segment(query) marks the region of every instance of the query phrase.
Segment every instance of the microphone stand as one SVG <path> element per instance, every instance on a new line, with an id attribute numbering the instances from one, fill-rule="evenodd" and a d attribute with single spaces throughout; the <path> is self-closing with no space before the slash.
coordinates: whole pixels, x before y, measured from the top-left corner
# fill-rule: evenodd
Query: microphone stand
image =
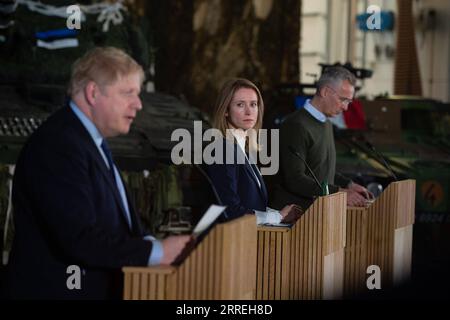
<path id="1" fill-rule="evenodd" d="M 396 181 L 398 181 L 398 179 L 394 172 L 392 168 L 385 159 L 383 155 L 377 151 L 373 145 L 368 141 L 366 139 L 365 143 L 368 148 L 380 159 L 383 165 L 387 168 L 391 175 L 395 180 Z"/>
<path id="2" fill-rule="evenodd" d="M 295 149 L 291 146 L 288 147 L 288 148 L 290 152 L 294 154 L 297 157 L 302 160 L 302 161 L 305 165 L 308 171 L 311 175 L 318 186 L 321 191 L 322 189 L 322 193 L 326 193 L 323 195 L 327 195 L 329 193 L 328 190 L 328 185 L 324 191 L 322 185 L 317 178 L 312 170 L 307 163 Z"/>

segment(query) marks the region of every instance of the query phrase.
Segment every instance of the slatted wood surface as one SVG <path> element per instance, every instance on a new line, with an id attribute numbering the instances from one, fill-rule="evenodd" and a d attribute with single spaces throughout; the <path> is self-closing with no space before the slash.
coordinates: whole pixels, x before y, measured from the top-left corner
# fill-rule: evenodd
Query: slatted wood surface
<path id="1" fill-rule="evenodd" d="M 248 215 L 224 224 L 216 225 L 184 262 L 183 264 L 177 267 L 124 267 L 124 299 L 129 300 L 190 299 L 254 299 L 256 285 L 255 280 L 257 236 L 255 216 Z"/>
<path id="2" fill-rule="evenodd" d="M 262 226 L 258 227 L 258 243 L 256 291 L 256 299 L 337 299 L 342 297 L 343 291 L 344 256 L 346 217 L 346 193 L 337 193 L 332 195 L 318 198 L 297 222 L 290 228 L 270 227 Z"/>
<path id="3" fill-rule="evenodd" d="M 345 275 L 344 279 L 345 295 L 351 297 L 366 292 L 367 288 L 366 282 L 369 275 L 366 273 L 368 265 L 378 265 L 381 270 L 381 288 L 388 288 L 401 283 L 409 279 L 411 272 L 412 242 L 412 229 L 414 221 L 415 203 L 415 179 L 391 183 L 376 201 L 367 208 L 359 208 L 349 207 L 347 211 L 347 227 L 345 257 Z"/>

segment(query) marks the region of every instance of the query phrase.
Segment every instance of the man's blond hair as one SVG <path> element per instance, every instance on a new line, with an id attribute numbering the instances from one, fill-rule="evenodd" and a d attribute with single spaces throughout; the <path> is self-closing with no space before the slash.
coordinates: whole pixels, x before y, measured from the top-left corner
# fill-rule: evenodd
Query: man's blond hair
<path id="1" fill-rule="evenodd" d="M 135 60 L 122 50 L 114 47 L 97 47 L 87 52 L 83 57 L 76 60 L 72 67 L 71 77 L 68 89 L 68 94 L 73 97 L 86 86 L 88 82 L 93 81 L 101 87 L 115 83 L 119 78 L 138 73 L 142 83 L 144 79 L 144 73 L 142 68 Z"/>

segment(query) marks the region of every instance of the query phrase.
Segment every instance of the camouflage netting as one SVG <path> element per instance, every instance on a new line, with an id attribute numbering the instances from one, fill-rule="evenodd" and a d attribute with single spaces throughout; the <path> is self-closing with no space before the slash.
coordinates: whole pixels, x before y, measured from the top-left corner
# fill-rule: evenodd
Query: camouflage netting
<path id="1" fill-rule="evenodd" d="M 114 25 L 110 22 L 108 32 L 102 32 L 102 23 L 97 22 L 98 15 L 86 15 L 87 19 L 83 22 L 77 36 L 79 47 L 50 50 L 36 46 L 35 33 L 45 31 L 66 28 L 66 18 L 45 15 L 31 11 L 25 5 L 19 5 L 12 17 L 14 24 L 2 33 L 6 40 L 0 43 L 0 59 L 1 63 L 0 76 L 0 82 L 15 83 L 24 83 L 56 84 L 65 85 L 69 79 L 70 67 L 74 61 L 92 47 L 97 46 L 113 46 L 122 48 L 130 54 L 143 66 L 145 70 L 149 67 L 152 53 L 150 49 L 149 41 L 151 34 L 146 19 L 125 12 L 123 22 L 119 25 Z M 57 1 L 40 1 L 43 3 L 58 7 L 62 6 L 73 5 L 73 1 L 55 0 Z M 95 3 L 95 1 L 79 1 L 80 4 L 88 4 Z"/>

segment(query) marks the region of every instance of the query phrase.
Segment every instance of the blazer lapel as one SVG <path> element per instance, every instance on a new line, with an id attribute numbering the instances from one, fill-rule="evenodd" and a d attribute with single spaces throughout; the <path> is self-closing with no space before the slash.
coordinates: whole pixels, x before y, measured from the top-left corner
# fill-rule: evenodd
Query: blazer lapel
<path id="1" fill-rule="evenodd" d="M 262 197 L 267 204 L 268 200 L 268 197 L 266 188 L 263 180 L 258 171 L 255 164 L 250 164 L 246 159 L 245 167 L 249 174 L 251 176 L 255 183 Z"/>
<path id="2" fill-rule="evenodd" d="M 122 212 L 121 216 L 128 227 L 128 220 L 127 222 L 126 212 L 124 207 L 122 201 L 118 188 L 106 164 L 93 140 L 86 129 L 78 118 L 73 112 L 70 108 L 70 106 L 66 106 L 67 111 L 70 119 L 79 132 L 84 141 L 83 145 L 85 145 L 86 149 L 95 160 L 95 163 L 99 169 L 102 173 L 106 181 L 114 196 L 116 203 Z"/>
<path id="3" fill-rule="evenodd" d="M 119 192 L 117 185 L 113 179 L 113 178 L 101 155 L 93 142 L 95 149 L 92 153 L 97 158 L 95 162 L 100 169 L 110 188 L 114 196 L 116 203 L 119 207 L 121 211 L 123 219 L 127 226 L 129 226 L 126 211 L 123 205 L 122 198 Z M 131 217 L 131 209 L 130 202 L 126 191 L 126 195 L 129 207 L 130 213 Z M 123 180 L 119 172 L 120 179 L 122 179 L 123 186 L 125 187 Z M 133 220 L 132 223 L 132 230 L 133 226 Z"/>
<path id="4" fill-rule="evenodd" d="M 119 175 L 124 187 L 128 204 L 132 228 L 131 228 L 134 235 L 139 236 L 143 236 L 142 226 L 141 225 L 140 220 L 135 209 L 134 199 L 131 198 L 129 190 L 127 186 L 124 182 L 122 175 L 119 170 Z"/>
<path id="5" fill-rule="evenodd" d="M 265 185 L 264 180 L 258 169 L 255 164 L 252 164 L 253 170 L 254 168 L 255 173 L 259 180 L 261 184 L 261 190 L 266 200 L 268 199 L 268 193 Z"/>
<path id="6" fill-rule="evenodd" d="M 252 178 L 255 184 L 266 204 L 268 203 L 268 197 L 266 188 L 263 180 L 260 176 L 258 171 L 256 167 L 251 167 L 256 165 L 250 164 L 249 160 L 245 154 L 237 144 L 234 144 L 234 146 L 236 154 L 235 161 L 239 157 L 236 153 L 241 153 L 241 155 L 245 157 L 245 162 L 244 166 L 248 173 Z"/>

